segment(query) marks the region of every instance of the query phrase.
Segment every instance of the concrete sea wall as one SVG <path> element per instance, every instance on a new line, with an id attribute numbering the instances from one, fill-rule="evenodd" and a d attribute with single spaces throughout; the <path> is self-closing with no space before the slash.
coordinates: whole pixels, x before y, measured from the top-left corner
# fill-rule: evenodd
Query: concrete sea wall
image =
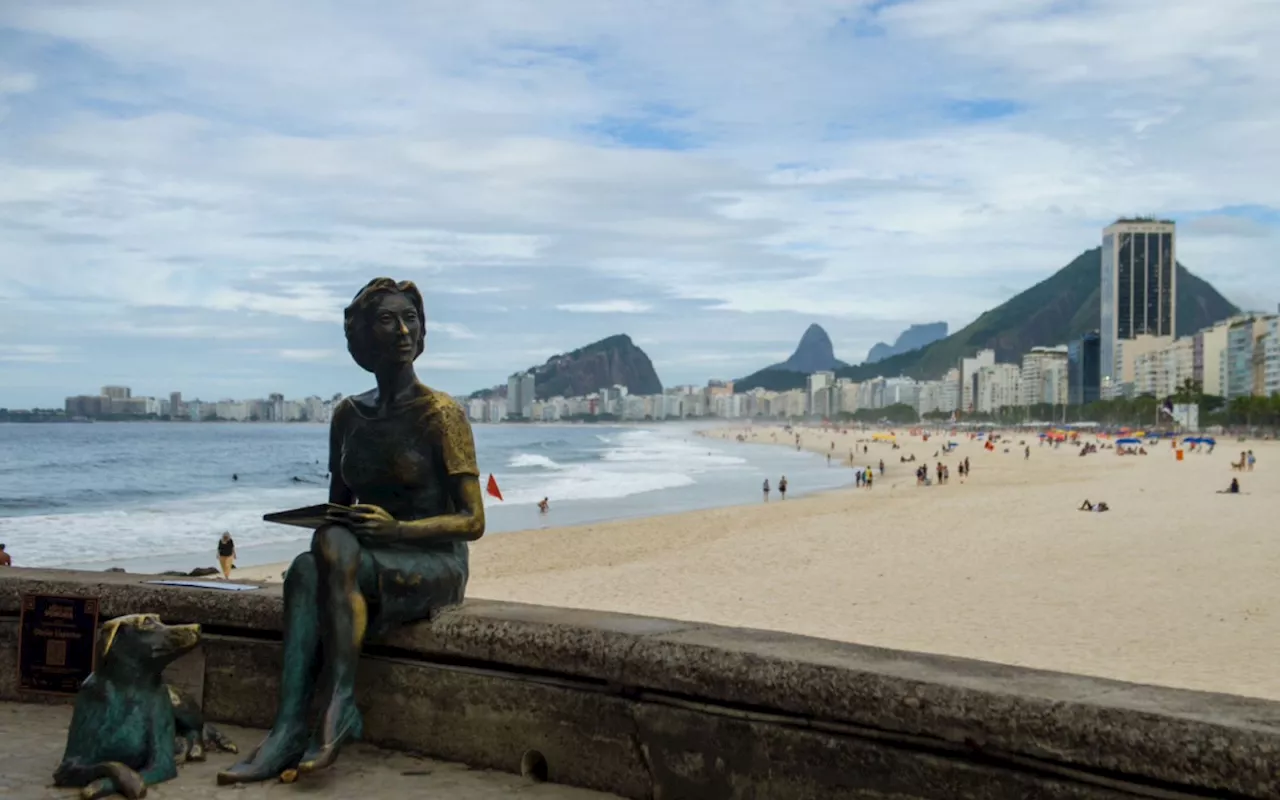
<path id="1" fill-rule="evenodd" d="M 656 800 L 886 798 L 1026 800 L 1030 798 L 1280 798 L 1280 702 L 1139 685 L 933 655 L 881 649 L 778 633 L 617 614 L 475 600 L 367 646 L 358 687 L 370 742 L 482 767 L 541 775 L 552 781 Z M 126 613 L 156 612 L 168 622 L 199 622 L 206 628 L 202 655 L 203 705 L 211 720 L 266 727 L 274 711 L 279 667 L 281 603 L 278 586 L 237 592 L 149 584 L 147 576 L 11 569 L 0 571 L 0 699 L 49 701 L 17 690 L 17 636 L 22 594 L 99 597 L 103 619 Z"/>

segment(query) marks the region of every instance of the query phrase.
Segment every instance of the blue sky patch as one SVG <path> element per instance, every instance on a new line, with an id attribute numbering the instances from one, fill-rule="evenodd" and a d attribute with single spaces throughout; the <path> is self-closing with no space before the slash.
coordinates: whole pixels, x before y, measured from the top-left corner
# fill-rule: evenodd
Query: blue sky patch
<path id="1" fill-rule="evenodd" d="M 949 116 L 964 121 L 972 121 L 976 122 L 1004 118 L 1020 113 L 1025 107 L 1021 104 L 1010 99 L 994 98 L 982 98 L 984 99 L 955 100 L 947 104 L 946 111 Z"/>

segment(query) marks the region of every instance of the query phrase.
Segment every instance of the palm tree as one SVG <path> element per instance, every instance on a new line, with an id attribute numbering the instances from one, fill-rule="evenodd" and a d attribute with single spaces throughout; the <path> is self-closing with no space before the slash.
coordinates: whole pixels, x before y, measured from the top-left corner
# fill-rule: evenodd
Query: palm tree
<path id="1" fill-rule="evenodd" d="M 1203 387 L 1201 382 L 1189 377 L 1182 382 L 1174 396 L 1174 402 L 1182 404 L 1199 404 L 1200 400 L 1203 396 Z"/>

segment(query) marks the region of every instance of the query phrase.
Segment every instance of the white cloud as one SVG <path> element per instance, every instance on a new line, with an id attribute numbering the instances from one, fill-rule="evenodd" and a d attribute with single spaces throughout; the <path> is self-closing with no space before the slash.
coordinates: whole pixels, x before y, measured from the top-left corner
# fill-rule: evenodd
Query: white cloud
<path id="1" fill-rule="evenodd" d="M 0 344 L 0 362 L 25 363 L 39 364 L 44 363 L 62 363 L 68 361 L 66 349 L 58 346 L 46 345 L 8 345 Z"/>
<path id="2" fill-rule="evenodd" d="M 30 92 L 35 89 L 37 82 L 36 76 L 29 72 L 7 73 L 0 69 L 0 96 L 22 94 Z"/>
<path id="3" fill-rule="evenodd" d="M 556 305 L 556 309 L 572 313 L 607 314 L 635 314 L 648 312 L 652 310 L 652 306 L 646 303 L 623 299 L 573 303 L 564 303 Z"/>
<path id="4" fill-rule="evenodd" d="M 429 319 L 427 324 L 428 334 L 434 332 L 438 332 L 447 337 L 452 339 L 469 340 L 478 338 L 476 334 L 470 330 L 467 326 L 456 323 L 434 321 Z"/>

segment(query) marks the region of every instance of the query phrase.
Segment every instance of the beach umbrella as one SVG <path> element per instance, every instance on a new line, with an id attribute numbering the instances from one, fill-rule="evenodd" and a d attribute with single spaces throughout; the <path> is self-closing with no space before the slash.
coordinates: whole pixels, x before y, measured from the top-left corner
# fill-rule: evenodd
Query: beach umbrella
<path id="1" fill-rule="evenodd" d="M 1198 441 L 1205 444 L 1214 445 L 1216 444 L 1216 440 L 1212 437 L 1201 437 Z"/>
<path id="2" fill-rule="evenodd" d="M 1119 439 L 1114 442 L 1118 445 L 1141 445 L 1141 440 L 1134 438 L 1123 438 Z"/>

